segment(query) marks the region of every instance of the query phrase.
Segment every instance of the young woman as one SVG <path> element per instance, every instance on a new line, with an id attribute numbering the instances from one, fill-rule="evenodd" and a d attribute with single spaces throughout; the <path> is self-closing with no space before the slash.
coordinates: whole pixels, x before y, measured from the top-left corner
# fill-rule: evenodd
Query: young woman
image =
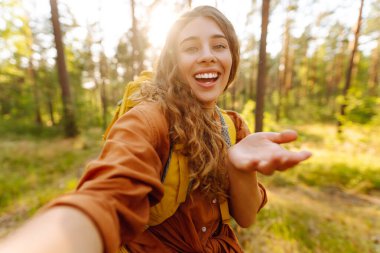
<path id="1" fill-rule="evenodd" d="M 298 136 L 292 130 L 279 133 L 261 133 L 251 134 L 237 112 L 224 112 L 216 106 L 217 99 L 235 79 L 239 63 L 239 44 L 233 27 L 224 15 L 213 7 L 200 6 L 182 15 L 171 29 L 157 65 L 156 74 L 152 82 L 143 86 L 143 101 L 122 116 L 112 127 L 99 158 L 91 162 L 76 191 L 54 200 L 36 217 L 0 245 L 0 252 L 116 252 L 122 247 L 129 252 L 243 252 L 228 222 L 224 221 L 222 205 L 230 207 L 228 213 L 241 227 L 249 227 L 254 221 L 257 213 L 267 200 L 265 190 L 257 181 L 256 172 L 268 175 L 277 170 L 285 170 L 308 158 L 311 154 L 305 151 L 293 152 L 283 149 L 279 144 L 293 141 Z M 164 191 L 163 180 L 167 163 L 174 167 L 182 166 L 186 167 L 186 191 L 183 200 L 169 216 L 155 223 L 151 222 L 155 214 L 151 207 L 163 200 Z M 231 120 L 237 138 L 231 140 L 231 134 L 226 134 L 226 122 Z M 165 201 L 165 206 L 160 205 L 165 213 L 172 203 Z M 178 159 L 178 166 L 169 158 L 175 153 Z M 175 189 L 173 194 L 178 194 L 179 189 Z"/>

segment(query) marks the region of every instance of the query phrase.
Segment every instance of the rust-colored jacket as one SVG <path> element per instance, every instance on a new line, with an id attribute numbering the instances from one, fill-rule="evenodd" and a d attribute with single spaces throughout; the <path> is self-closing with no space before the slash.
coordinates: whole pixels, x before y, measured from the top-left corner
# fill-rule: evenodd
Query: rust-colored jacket
<path id="1" fill-rule="evenodd" d="M 91 218 L 99 230 L 107 253 L 116 253 L 121 245 L 125 245 L 130 252 L 168 253 L 173 252 L 242 252 L 238 242 L 232 230 L 228 224 L 221 224 L 219 206 L 216 199 L 209 202 L 199 191 L 192 192 L 187 199 L 178 209 L 174 215 L 159 225 L 145 229 L 149 219 L 149 207 L 159 202 L 163 195 L 163 188 L 160 178 L 169 154 L 169 127 L 166 119 L 160 108 L 155 103 L 142 103 L 133 108 L 121 117 L 113 126 L 98 158 L 90 163 L 75 192 L 67 194 L 52 201 L 48 206 L 66 205 L 78 208 Z M 249 134 L 249 130 L 237 113 L 233 112 L 228 112 L 235 124 L 237 132 L 237 142 Z M 263 205 L 267 199 L 264 188 L 260 185 L 263 195 Z"/>

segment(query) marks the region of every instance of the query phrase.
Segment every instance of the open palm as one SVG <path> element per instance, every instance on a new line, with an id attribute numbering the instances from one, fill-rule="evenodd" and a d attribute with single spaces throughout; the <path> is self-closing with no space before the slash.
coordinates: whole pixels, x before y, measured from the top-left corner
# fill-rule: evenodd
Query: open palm
<path id="1" fill-rule="evenodd" d="M 291 130 L 287 130 L 279 133 L 271 132 L 262 132 L 250 134 L 228 150 L 228 155 L 231 163 L 236 169 L 248 172 L 251 171 L 257 171 L 268 176 L 277 170 L 282 171 L 292 167 L 305 160 L 311 156 L 311 153 L 307 151 L 294 152 L 283 148 L 280 144 L 292 142 L 297 139 L 297 133 Z"/>

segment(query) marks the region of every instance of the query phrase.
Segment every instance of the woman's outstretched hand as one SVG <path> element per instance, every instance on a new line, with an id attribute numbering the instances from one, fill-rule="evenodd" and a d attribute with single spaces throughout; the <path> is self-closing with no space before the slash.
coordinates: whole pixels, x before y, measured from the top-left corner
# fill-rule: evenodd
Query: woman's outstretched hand
<path id="1" fill-rule="evenodd" d="M 262 132 L 250 134 L 228 150 L 228 154 L 230 162 L 235 169 L 248 172 L 257 171 L 266 175 L 270 175 L 276 171 L 276 170 L 281 171 L 288 169 L 307 159 L 311 156 L 311 153 L 307 151 L 294 152 L 283 148 L 280 144 L 292 142 L 297 139 L 297 133 L 292 130 L 287 130 L 279 133 L 273 132 Z"/>

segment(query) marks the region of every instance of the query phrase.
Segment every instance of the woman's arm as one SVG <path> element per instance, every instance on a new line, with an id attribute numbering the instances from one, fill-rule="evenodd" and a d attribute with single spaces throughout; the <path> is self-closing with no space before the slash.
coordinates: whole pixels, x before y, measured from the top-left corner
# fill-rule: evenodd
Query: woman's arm
<path id="1" fill-rule="evenodd" d="M 94 223 L 82 212 L 74 208 L 66 206 L 58 206 L 47 210 L 37 215 L 20 228 L 4 239 L 0 243 L 0 253 L 22 253 L 26 252 L 31 253 L 75 253 L 79 252 L 84 253 L 99 253 L 103 252 L 103 246 L 101 237 Z"/>
<path id="2" fill-rule="evenodd" d="M 229 193 L 230 197 L 230 212 L 233 217 L 238 224 L 242 227 L 248 227 L 253 224 L 256 218 L 256 214 L 261 206 L 263 199 L 262 195 L 259 188 L 256 175 L 256 172 L 246 172 L 241 170 L 235 169 L 231 164 L 229 167 L 230 191 Z"/>
<path id="3" fill-rule="evenodd" d="M 257 180 L 256 175 L 257 171 L 266 175 L 271 175 L 277 170 L 282 171 L 288 169 L 309 158 L 312 154 L 306 151 L 296 152 L 287 150 L 281 147 L 279 144 L 291 142 L 297 139 L 297 133 L 289 130 L 280 133 L 264 132 L 251 134 L 246 137 L 229 149 L 228 154 L 228 159 L 227 163 L 230 180 L 230 204 L 231 214 L 240 226 L 247 227 L 251 225 L 255 220 L 256 214 L 260 207 L 263 199 Z"/>

